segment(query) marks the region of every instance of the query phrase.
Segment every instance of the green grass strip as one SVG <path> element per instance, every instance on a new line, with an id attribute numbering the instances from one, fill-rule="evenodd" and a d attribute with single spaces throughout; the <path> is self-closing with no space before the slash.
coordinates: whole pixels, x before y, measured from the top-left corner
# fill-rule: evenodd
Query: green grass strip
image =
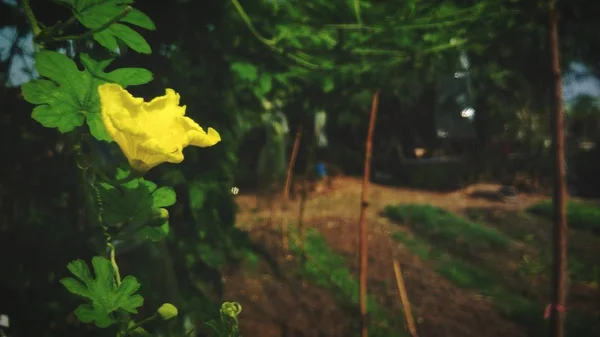
<path id="1" fill-rule="evenodd" d="M 571 201 L 567 203 L 567 220 L 570 228 L 587 231 L 596 235 L 600 236 L 600 207 L 592 205 L 590 205 L 575 201 Z M 529 208 L 528 211 L 532 213 L 551 220 L 553 217 L 553 206 L 552 201 L 543 201 Z"/>
<path id="2" fill-rule="evenodd" d="M 508 247 L 511 242 L 510 238 L 503 233 L 494 228 L 480 225 L 458 216 L 440 208 L 429 205 L 413 205 L 386 206 L 384 210 L 384 214 L 393 220 L 404 223 L 410 224 L 411 230 L 420 236 L 443 247 L 444 249 L 461 256 L 468 255 L 475 255 L 492 251 L 496 249 L 503 249 Z"/>
<path id="3" fill-rule="evenodd" d="M 345 266 L 346 262 L 343 256 L 335 253 L 329 246 L 324 238 L 316 230 L 307 230 L 304 245 L 304 251 L 308 257 L 301 267 L 301 275 L 317 285 L 331 291 L 332 295 L 343 305 L 352 307 L 358 314 L 359 298 L 359 283 Z M 404 329 L 398 330 L 398 326 L 402 326 L 403 322 L 395 322 L 390 318 L 391 314 L 384 311 L 375 301 L 372 297 L 368 296 L 367 307 L 370 318 L 369 329 L 369 336 L 380 337 L 410 337 Z M 291 240 L 290 251 L 301 260 L 302 252 L 298 245 L 296 240 Z M 297 233 L 293 233 L 296 238 Z"/>
<path id="4" fill-rule="evenodd" d="M 479 240 L 483 242 L 478 244 L 477 249 L 496 247 L 503 247 L 508 245 L 510 241 L 504 234 L 488 227 L 462 219 L 438 208 L 427 205 L 403 205 L 386 207 L 385 213 L 395 220 L 409 220 L 410 227 L 419 237 L 413 237 L 405 233 L 399 232 L 392 234 L 395 240 L 402 243 L 410 250 L 422 259 L 434 262 L 436 271 L 458 287 L 477 291 L 482 295 L 490 297 L 501 314 L 511 320 L 520 324 L 526 328 L 528 336 L 546 336 L 548 323 L 543 317 L 544 308 L 545 304 L 513 294 L 502 284 L 503 276 L 496 271 L 479 267 L 451 254 L 444 248 L 456 243 L 458 238 L 468 237 L 472 240 Z M 575 311 L 569 311 L 566 322 L 566 337 L 575 337 L 595 335 L 588 330 L 593 327 L 597 331 L 598 327 L 591 317 Z M 446 244 L 439 244 L 442 238 L 446 240 Z M 470 246 L 472 253 L 476 249 Z M 435 231 L 430 234 L 429 230 Z"/>

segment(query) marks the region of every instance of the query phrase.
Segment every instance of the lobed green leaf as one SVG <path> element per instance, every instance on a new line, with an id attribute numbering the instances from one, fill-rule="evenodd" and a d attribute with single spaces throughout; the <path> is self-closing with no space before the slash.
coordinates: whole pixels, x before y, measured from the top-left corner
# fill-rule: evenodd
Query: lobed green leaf
<path id="1" fill-rule="evenodd" d="M 85 298 L 90 302 L 81 305 L 74 311 L 79 320 L 85 323 L 94 323 L 101 328 L 105 328 L 115 323 L 114 312 L 121 310 L 130 313 L 137 313 L 137 308 L 143 304 L 143 299 L 139 294 L 135 294 L 140 285 L 136 278 L 132 276 L 128 276 L 124 278 L 120 285 L 116 284 L 114 270 L 110 261 L 103 257 L 97 256 L 92 259 L 92 263 L 94 270 L 94 275 L 93 277 L 88 266 L 84 261 L 80 260 L 73 261 L 66 266 L 69 270 L 78 280 L 69 277 L 64 278 L 60 281 L 69 292 Z"/>
<path id="2" fill-rule="evenodd" d="M 146 83 L 152 80 L 152 73 L 146 69 L 138 68 L 124 68 L 107 73 L 103 71 L 113 62 L 113 59 L 95 61 L 85 54 L 81 54 L 80 58 L 85 70 L 79 70 L 75 62 L 63 54 L 52 51 L 43 51 L 35 54 L 35 65 L 39 74 L 46 78 L 32 81 L 22 86 L 23 96 L 28 102 L 38 105 L 32 112 L 32 118 L 37 121 L 45 127 L 56 128 L 62 133 L 69 132 L 82 125 L 86 121 L 92 135 L 97 139 L 111 142 L 102 122 L 100 113 L 101 109 L 97 88 L 100 84 L 108 82 L 118 83 L 124 87 Z"/>

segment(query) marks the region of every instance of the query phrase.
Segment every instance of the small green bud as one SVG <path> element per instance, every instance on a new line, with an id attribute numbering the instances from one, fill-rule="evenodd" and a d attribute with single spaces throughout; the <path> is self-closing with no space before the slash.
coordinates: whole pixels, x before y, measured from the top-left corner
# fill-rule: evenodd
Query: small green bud
<path id="1" fill-rule="evenodd" d="M 153 209 L 152 211 L 152 215 L 147 224 L 148 226 L 153 227 L 159 226 L 165 223 L 169 218 L 169 213 L 166 209 L 162 208 L 158 208 L 160 209 Z"/>
<path id="2" fill-rule="evenodd" d="M 153 210 L 153 216 L 157 218 L 162 218 L 160 219 L 168 220 L 169 218 L 169 211 L 164 208 L 161 208 Z"/>
<path id="3" fill-rule="evenodd" d="M 173 305 L 169 303 L 164 303 L 162 306 L 157 309 L 157 312 L 160 317 L 164 320 L 169 320 L 177 316 L 178 314 L 178 309 Z"/>
<path id="4" fill-rule="evenodd" d="M 242 308 L 240 304 L 236 302 L 224 302 L 222 305 L 221 310 L 221 314 L 232 318 L 237 319 L 237 315 L 242 311 Z"/>

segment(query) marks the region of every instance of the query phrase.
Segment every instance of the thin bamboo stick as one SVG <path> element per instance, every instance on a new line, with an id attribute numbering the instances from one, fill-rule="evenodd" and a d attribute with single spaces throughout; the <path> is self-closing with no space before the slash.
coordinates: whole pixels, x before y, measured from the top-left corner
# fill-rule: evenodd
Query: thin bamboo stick
<path id="1" fill-rule="evenodd" d="M 287 170 L 285 186 L 284 185 L 283 197 L 281 207 L 281 224 L 282 246 L 283 251 L 286 252 L 288 251 L 288 239 L 287 232 L 288 230 L 287 225 L 287 221 L 284 215 L 284 207 L 287 203 L 289 199 L 289 194 L 293 170 L 295 163 L 299 147 L 301 136 L 302 138 L 302 126 L 299 126 L 295 136 L 295 139 Z"/>
<path id="2" fill-rule="evenodd" d="M 397 285 L 401 302 L 404 310 L 405 316 L 409 331 L 412 337 L 418 337 L 414 320 L 412 313 L 411 307 L 406 291 L 405 285 L 401 271 L 400 266 L 397 260 L 393 260 L 393 264 L 395 275 Z"/>
<path id="3" fill-rule="evenodd" d="M 374 132 L 380 92 L 376 91 L 374 94 L 371 108 L 368 132 L 366 140 L 366 145 L 364 165 L 364 172 L 362 185 L 361 202 L 361 209 L 359 221 L 359 261 L 360 259 L 359 275 L 360 287 L 359 291 L 361 320 L 361 337 L 368 337 L 367 308 L 367 233 L 366 214 L 368 206 L 368 193 L 370 177 L 370 170 L 372 151 L 372 141 Z"/>

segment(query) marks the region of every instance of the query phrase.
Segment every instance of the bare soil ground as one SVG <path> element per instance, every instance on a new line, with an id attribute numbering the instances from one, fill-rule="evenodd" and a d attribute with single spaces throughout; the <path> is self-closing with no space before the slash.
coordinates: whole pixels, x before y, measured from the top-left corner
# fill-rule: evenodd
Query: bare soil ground
<path id="1" fill-rule="evenodd" d="M 369 293 L 394 317 L 403 320 L 394 279 L 392 259 L 397 258 L 402 265 L 409 298 L 413 306 L 413 314 L 417 317 L 420 337 L 479 337 L 524 336 L 522 328 L 500 316 L 489 301 L 473 292 L 458 288 L 435 272 L 429 263 L 421 260 L 401 245 L 393 241 L 390 234 L 399 228 L 380 214 L 386 205 L 408 203 L 425 203 L 462 213 L 468 208 L 490 208 L 509 211 L 520 210 L 547 197 L 539 195 L 520 195 L 517 199 L 505 202 L 478 196 L 487 194 L 474 192 L 496 189 L 495 185 L 475 185 L 463 190 L 450 193 L 439 193 L 389 187 L 371 184 L 368 213 L 369 277 Z M 278 261 L 283 271 L 283 279 L 277 279 L 269 268 L 261 264 L 256 272 L 240 270 L 228 272 L 225 276 L 225 299 L 239 301 L 244 309 L 241 315 L 240 327 L 244 337 L 297 336 L 351 336 L 356 333 L 349 330 L 347 309 L 339 308 L 329 292 L 304 281 L 294 274 L 298 262 L 282 253 L 278 228 L 282 218 L 291 223 L 298 223 L 298 201 L 290 203 L 285 211 L 278 213 L 269 226 L 269 209 L 256 210 L 256 196 L 240 194 L 236 199 L 239 209 L 237 216 L 238 226 L 249 232 L 254 241 L 262 243 Z M 311 195 L 305 209 L 305 226 L 317 229 L 325 238 L 334 251 L 347 257 L 348 267 L 353 274 L 358 277 L 358 221 L 360 210 L 361 180 L 349 177 L 338 177 L 332 190 Z"/>

